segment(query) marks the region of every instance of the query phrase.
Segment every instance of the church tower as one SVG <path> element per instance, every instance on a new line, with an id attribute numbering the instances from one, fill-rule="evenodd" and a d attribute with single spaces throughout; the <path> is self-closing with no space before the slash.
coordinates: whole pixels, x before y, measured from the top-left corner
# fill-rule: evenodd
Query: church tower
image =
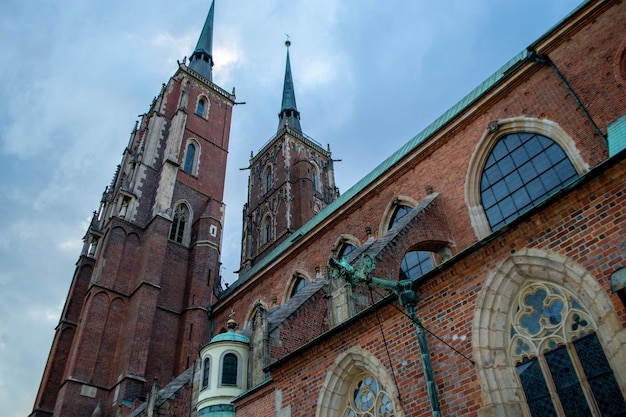
<path id="1" fill-rule="evenodd" d="M 162 387 L 193 364 L 197 357 L 199 347 L 210 339 L 207 310 L 220 290 L 220 255 L 224 212 L 223 195 L 231 116 L 235 96 L 212 83 L 212 51 L 214 6 L 212 3 L 201 35 L 188 63 L 183 61 L 134 128 L 111 183 L 106 189 L 85 236 L 83 250 L 78 260 L 69 293 L 59 322 L 31 416 L 116 415 L 119 409 L 127 410 L 136 401 L 143 401 L 155 380 Z"/>
<path id="2" fill-rule="evenodd" d="M 260 259 L 321 210 L 338 197 L 338 190 L 335 185 L 333 164 L 330 149 L 325 149 L 317 142 L 303 133 L 300 124 L 300 114 L 297 108 L 290 62 L 289 49 L 287 49 L 286 65 L 281 108 L 277 133 L 260 150 L 256 155 L 251 155 L 249 166 L 248 199 L 243 211 L 243 229 L 241 263 L 240 273 L 249 270 Z M 289 48 L 290 42 L 284 43 Z"/>

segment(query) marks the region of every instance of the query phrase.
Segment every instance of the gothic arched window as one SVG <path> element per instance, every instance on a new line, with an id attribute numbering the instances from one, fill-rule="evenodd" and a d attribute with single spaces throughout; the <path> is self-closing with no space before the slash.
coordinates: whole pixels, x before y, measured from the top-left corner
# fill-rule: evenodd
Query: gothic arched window
<path id="1" fill-rule="evenodd" d="M 393 402 L 390 397 L 382 388 L 379 382 L 374 376 L 367 372 L 363 372 L 354 378 L 348 392 L 350 395 L 346 395 L 346 402 L 342 416 L 351 417 L 391 417 L 395 416 L 395 408 Z"/>
<path id="2" fill-rule="evenodd" d="M 344 243 L 341 247 L 338 253 L 338 259 L 345 257 L 343 256 L 347 256 L 355 250 L 356 250 L 356 246 L 350 243 Z"/>
<path id="3" fill-rule="evenodd" d="M 530 412 L 533 417 L 552 416 L 609 416 L 626 415 L 626 404 L 603 349 L 596 335 L 591 315 L 575 296 L 564 289 L 546 282 L 534 282 L 526 286 L 513 303 L 510 337 L 509 355 L 520 379 Z"/>
<path id="4" fill-rule="evenodd" d="M 290 298 L 292 297 L 304 288 L 307 284 L 307 280 L 303 277 L 297 274 L 296 274 L 293 279 L 292 286 L 290 293 Z"/>
<path id="5" fill-rule="evenodd" d="M 405 205 L 397 205 L 394 210 L 393 214 L 390 219 L 388 227 L 388 229 L 390 229 L 394 226 L 405 216 L 412 210 L 412 207 Z"/>
<path id="6" fill-rule="evenodd" d="M 506 135 L 499 139 L 491 151 L 482 172 L 480 191 L 482 203 L 487 219 L 492 230 L 497 230 L 570 183 L 579 176 L 571 161 L 560 146 L 552 140 L 539 134 L 520 132 Z"/>
<path id="7" fill-rule="evenodd" d="M 186 172 L 193 175 L 195 170 L 196 162 L 196 149 L 195 144 L 189 143 L 186 149 L 185 155 L 185 159 L 183 169 Z"/>
<path id="8" fill-rule="evenodd" d="M 206 357 L 208 358 L 205 358 L 203 364 L 202 383 L 201 388 L 204 389 L 208 387 L 209 386 L 210 368 L 210 358 Z"/>
<path id="9" fill-rule="evenodd" d="M 221 385 L 237 385 L 238 367 L 238 358 L 236 354 L 232 353 L 228 353 L 223 356 L 222 362 L 222 366 Z"/>
<path id="10" fill-rule="evenodd" d="M 263 218 L 261 233 L 262 233 L 262 244 L 269 243 L 272 239 L 272 218 L 269 214 Z"/>
<path id="11" fill-rule="evenodd" d="M 433 268 L 432 253 L 427 251 L 408 251 L 405 255 L 401 263 L 400 272 L 400 279 L 408 279 L 413 280 L 423 275 L 428 272 Z"/>
<path id="12" fill-rule="evenodd" d="M 265 170 L 265 192 L 269 192 L 271 190 L 272 186 L 272 170 L 271 166 L 267 166 Z"/>
<path id="13" fill-rule="evenodd" d="M 188 224 L 189 218 L 189 210 L 185 204 L 181 203 L 182 204 L 177 205 L 174 211 L 173 218 L 170 230 L 169 239 L 178 243 L 183 243 L 185 236 L 185 231 Z"/>
<path id="14" fill-rule="evenodd" d="M 209 105 L 208 101 L 205 96 L 201 96 L 198 100 L 197 102 L 195 114 L 206 119 L 208 117 L 208 113 Z"/>

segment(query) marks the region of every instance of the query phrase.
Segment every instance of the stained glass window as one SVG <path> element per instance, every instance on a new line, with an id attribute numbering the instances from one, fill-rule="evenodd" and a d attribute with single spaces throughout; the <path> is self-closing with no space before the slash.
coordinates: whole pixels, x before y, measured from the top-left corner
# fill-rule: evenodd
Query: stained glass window
<path id="1" fill-rule="evenodd" d="M 375 377 L 368 373 L 361 373 L 352 383 L 343 415 L 343 417 L 391 417 L 395 416 L 395 407 L 393 402 L 387 393 L 381 388 L 379 383 Z"/>
<path id="2" fill-rule="evenodd" d="M 613 416 L 626 415 L 626 404 L 598 339 L 589 313 L 575 296 L 564 289 L 545 282 L 535 282 L 529 284 L 520 294 L 514 303 L 509 354 L 517 370 L 532 417 L 557 416 L 588 416 L 592 415 Z"/>
<path id="3" fill-rule="evenodd" d="M 349 243 L 344 243 L 341 247 L 341 248 L 338 254 L 338 259 L 345 257 L 343 256 L 347 256 L 355 250 L 356 248 L 355 246 Z"/>
<path id="4" fill-rule="evenodd" d="M 578 178 L 578 174 L 563 150 L 559 145 L 550 139 L 541 135 L 529 133 L 515 133 L 504 136 L 496 143 L 487 160 L 481 178 L 481 197 L 484 210 L 492 230 L 496 230 L 513 220 L 517 217 Z"/>

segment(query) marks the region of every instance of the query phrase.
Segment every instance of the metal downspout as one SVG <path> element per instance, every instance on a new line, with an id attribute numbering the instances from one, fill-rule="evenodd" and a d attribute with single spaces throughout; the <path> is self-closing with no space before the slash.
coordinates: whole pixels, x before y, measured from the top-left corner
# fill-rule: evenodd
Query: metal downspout
<path id="1" fill-rule="evenodd" d="M 437 387 L 434 378 L 424 329 L 420 320 L 416 317 L 414 306 L 410 304 L 406 306 L 408 314 L 415 326 L 420 349 L 421 356 L 427 387 L 433 417 L 441 417 L 441 415 L 437 393 Z"/>
<path id="2" fill-rule="evenodd" d="M 565 87 L 577 104 L 585 116 L 592 124 L 596 132 L 602 139 L 605 145 L 609 145 L 606 137 L 599 128 L 583 104 L 574 91 L 565 77 L 556 66 L 554 63 L 547 55 L 541 57 L 534 49 L 528 49 L 530 54 L 529 59 L 530 61 L 549 65 L 552 70 L 553 70 Z"/>

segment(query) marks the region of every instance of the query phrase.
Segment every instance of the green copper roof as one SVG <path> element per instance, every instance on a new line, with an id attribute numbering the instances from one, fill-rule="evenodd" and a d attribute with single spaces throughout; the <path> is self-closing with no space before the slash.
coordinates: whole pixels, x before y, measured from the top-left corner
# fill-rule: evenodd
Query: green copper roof
<path id="1" fill-rule="evenodd" d="M 189 67 L 211 81 L 212 79 L 212 68 L 214 64 L 212 54 L 213 33 L 214 13 L 214 1 L 212 1 L 205 23 L 195 49 L 191 55 Z"/>
<path id="2" fill-rule="evenodd" d="M 297 109 L 294 86 L 290 63 L 289 48 L 287 52 L 285 75 L 284 82 L 282 99 L 281 110 L 279 114 L 279 124 L 278 129 L 279 131 L 284 128 L 286 124 L 295 130 L 301 133 L 302 132 L 300 124 L 300 115 Z M 286 41 L 285 44 L 288 48 L 290 45 L 290 41 Z"/>
<path id="3" fill-rule="evenodd" d="M 486 93 L 497 85 L 518 67 L 528 60 L 531 54 L 529 50 L 541 40 L 570 17 L 592 1 L 587 0 L 536 41 L 527 49 L 519 53 L 452 107 L 383 162 L 344 193 L 336 200 L 331 203 L 305 224 L 249 270 L 243 274 L 221 294 L 220 299 L 225 297 L 276 259 L 294 243 L 309 233 L 328 218 L 337 210 L 351 200 L 392 167 L 408 155 L 448 123 L 468 109 L 476 101 Z"/>
<path id="4" fill-rule="evenodd" d="M 226 341 L 236 342 L 249 343 L 249 339 L 243 335 L 235 332 L 231 327 L 227 332 L 219 334 L 212 338 L 210 342 L 211 343 Z"/>

